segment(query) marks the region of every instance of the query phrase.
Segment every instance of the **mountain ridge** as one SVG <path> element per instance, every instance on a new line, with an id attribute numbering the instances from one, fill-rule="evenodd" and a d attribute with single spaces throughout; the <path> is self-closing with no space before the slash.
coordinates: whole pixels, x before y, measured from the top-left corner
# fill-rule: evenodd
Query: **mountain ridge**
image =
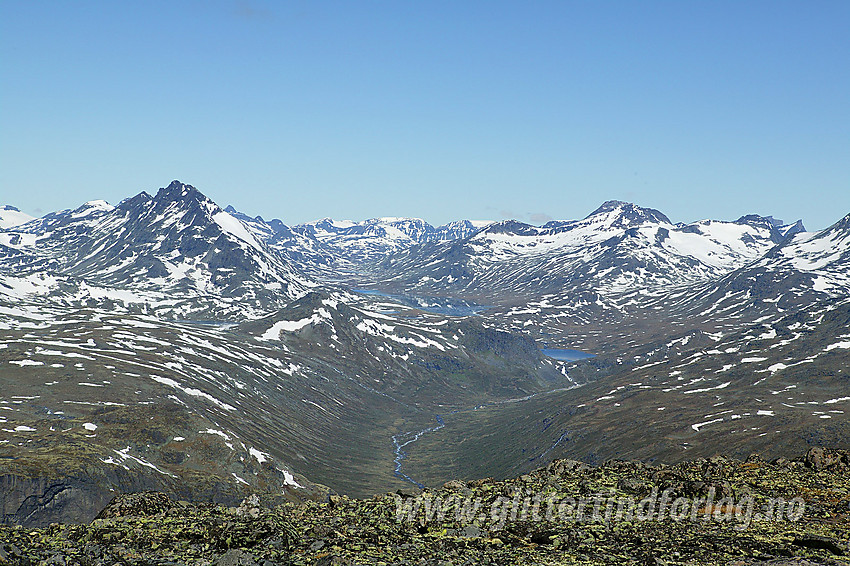
<path id="1" fill-rule="evenodd" d="M 771 424 L 793 443 L 833 444 L 845 434 L 839 418 L 847 403 L 844 367 L 850 347 L 843 330 L 850 296 L 850 214 L 819 233 L 766 216 L 744 215 L 734 221 L 703 220 L 675 225 L 659 210 L 608 200 L 585 218 L 534 225 L 512 220 L 493 223 L 458 221 L 437 228 L 420 219 L 380 218 L 354 223 L 324 219 L 299 227 L 221 207 L 193 187 L 176 180 L 152 194 L 143 191 L 116 204 L 96 200 L 0 232 L 0 469 L 21 486 L 14 498 L 46 497 L 43 482 L 52 474 L 70 478 L 67 501 L 101 503 L 109 489 L 127 490 L 133 485 L 230 503 L 250 490 L 296 498 L 324 497 L 327 487 L 363 497 L 384 489 L 436 484 L 460 476 L 518 473 L 562 454 L 588 461 L 633 455 L 675 461 L 692 449 L 689 438 L 739 453 L 779 439 L 737 427 L 740 423 Z M 568 363 L 547 357 L 540 348 L 581 350 L 596 357 Z M 717 441 L 729 429 L 738 434 L 728 446 Z M 29 510 L 46 522 L 50 506 Z M 658 438 L 637 433 L 657 429 Z"/>

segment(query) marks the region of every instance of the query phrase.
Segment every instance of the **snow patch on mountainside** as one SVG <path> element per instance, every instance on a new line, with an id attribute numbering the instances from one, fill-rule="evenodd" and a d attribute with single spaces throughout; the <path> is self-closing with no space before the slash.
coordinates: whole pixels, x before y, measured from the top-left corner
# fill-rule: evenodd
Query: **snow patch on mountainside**
<path id="1" fill-rule="evenodd" d="M 321 322 L 323 318 L 331 318 L 325 311 L 326 317 L 322 315 L 322 312 L 316 313 L 310 317 L 296 321 L 284 320 L 278 321 L 259 337 L 263 340 L 279 340 L 281 332 L 294 332 L 303 328 L 311 324 L 316 324 Z"/>
<path id="2" fill-rule="evenodd" d="M 850 248 L 850 232 L 836 231 L 831 233 L 818 233 L 799 237 L 781 251 L 783 256 L 789 260 L 794 268 L 803 271 L 813 271 L 821 269 L 841 259 L 843 255 L 847 253 Z"/>
<path id="3" fill-rule="evenodd" d="M 82 218 L 100 212 L 108 212 L 116 208 L 103 200 L 93 200 L 86 203 L 71 213 L 72 218 Z"/>
<path id="4" fill-rule="evenodd" d="M 0 207 L 0 229 L 6 229 L 21 225 L 36 219 L 14 207 L 8 205 L 4 205 Z"/>
<path id="5" fill-rule="evenodd" d="M 255 249 L 261 252 L 263 251 L 261 246 L 257 240 L 241 222 L 226 212 L 222 211 L 217 213 L 212 216 L 213 221 L 220 226 L 222 230 L 232 235 L 251 246 Z"/>

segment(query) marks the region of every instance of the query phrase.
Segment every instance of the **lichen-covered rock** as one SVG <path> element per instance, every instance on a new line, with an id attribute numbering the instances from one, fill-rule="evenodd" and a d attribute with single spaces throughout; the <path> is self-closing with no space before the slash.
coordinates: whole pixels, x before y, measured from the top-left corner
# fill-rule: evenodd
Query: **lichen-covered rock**
<path id="1" fill-rule="evenodd" d="M 158 492 L 142 492 L 136 493 L 120 494 L 114 497 L 112 501 L 96 516 L 96 519 L 101 519 L 132 516 L 153 516 L 165 512 L 170 509 L 175 505 L 166 494 Z"/>
<path id="2" fill-rule="evenodd" d="M 739 461 L 716 458 L 655 468 L 638 462 L 609 462 L 593 468 L 561 461 L 511 481 L 456 482 L 440 490 L 426 490 L 421 494 L 388 494 L 362 500 L 337 495 L 320 502 L 289 503 L 272 508 L 256 497 L 249 497 L 238 507 L 173 502 L 161 494 L 141 493 L 117 497 L 91 525 L 54 525 L 41 529 L 0 526 L 0 564 L 110 565 L 114 564 L 151 565 L 239 566 L 384 564 L 388 565 L 556 565 L 625 564 L 646 565 L 825 566 L 850 565 L 850 485 L 841 465 L 845 452 L 826 450 L 816 454 L 822 465 L 812 465 L 811 455 L 785 462 Z M 658 501 L 686 495 L 697 498 L 687 516 L 658 518 Z M 631 515 L 619 515 L 605 503 L 631 500 L 638 505 Z M 560 514 L 583 501 L 587 504 L 583 521 Z M 782 513 L 762 516 L 768 505 L 782 505 Z M 558 497 L 563 505 L 546 506 Z"/>
<path id="3" fill-rule="evenodd" d="M 214 566 L 258 566 L 258 564 L 252 555 L 242 550 L 236 549 L 231 549 L 222 555 L 214 562 Z"/>

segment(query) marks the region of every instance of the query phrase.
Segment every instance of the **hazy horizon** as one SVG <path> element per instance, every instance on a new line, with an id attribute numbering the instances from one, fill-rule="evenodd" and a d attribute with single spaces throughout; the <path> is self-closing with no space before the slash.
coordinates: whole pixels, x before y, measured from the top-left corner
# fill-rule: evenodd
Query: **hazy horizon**
<path id="1" fill-rule="evenodd" d="M 551 221 L 563 221 L 580 220 L 591 214 L 606 202 L 620 199 L 606 199 L 584 213 L 570 218 L 555 218 L 549 217 L 543 218 L 531 213 L 532 218 L 525 219 L 507 216 L 488 218 L 469 218 L 455 217 L 443 222 L 434 222 L 420 216 L 368 216 L 360 218 L 333 217 L 325 216 L 299 222 L 289 222 L 285 219 L 269 216 L 260 212 L 248 212 L 231 202 L 215 202 L 223 209 L 230 207 L 253 218 L 260 216 L 266 221 L 277 219 L 290 226 L 315 222 L 328 218 L 336 222 L 361 222 L 369 220 L 418 219 L 437 227 L 453 222 L 467 220 L 474 223 L 497 222 L 513 220 L 539 226 Z M 735 221 L 747 215 L 755 214 L 765 217 L 770 217 L 787 225 L 802 221 L 808 231 L 817 231 L 827 227 L 813 229 L 808 226 L 805 218 L 779 218 L 774 215 L 760 213 L 756 211 L 742 213 L 733 218 L 696 218 L 689 220 L 681 220 L 668 217 L 673 224 L 681 223 L 688 224 L 704 220 Z M 111 202 L 104 199 L 91 199 L 81 202 L 77 205 L 66 209 L 44 210 L 37 214 L 30 213 L 24 210 L 21 211 L 38 217 L 63 210 L 73 210 L 93 201 L 104 201 L 114 206 L 143 192 L 153 195 L 164 186 L 153 190 L 140 191 L 115 202 Z M 643 208 L 655 209 L 664 214 L 665 210 L 643 205 L 638 202 L 630 202 Z M 183 183 L 194 187 L 204 194 L 202 188 L 189 183 Z M 12 203 L 4 203 L 0 202 L 0 206 L 8 205 L 19 208 Z M 844 217 L 837 218 L 832 224 Z"/>

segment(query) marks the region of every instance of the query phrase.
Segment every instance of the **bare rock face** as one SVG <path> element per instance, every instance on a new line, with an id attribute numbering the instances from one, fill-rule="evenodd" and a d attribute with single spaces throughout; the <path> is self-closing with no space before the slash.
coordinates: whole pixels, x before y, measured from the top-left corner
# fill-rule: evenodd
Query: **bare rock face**
<path id="1" fill-rule="evenodd" d="M 77 473 L 58 478 L 19 474 L 0 475 L 0 524 L 39 528 L 55 523 L 86 524 L 97 518 L 156 515 L 174 506 L 169 495 L 176 500 L 208 501 L 232 506 L 239 502 L 239 493 L 228 491 L 230 486 L 211 477 L 208 484 L 176 485 L 165 481 L 156 474 L 144 474 L 114 466 L 104 468 L 86 468 Z"/>
<path id="2" fill-rule="evenodd" d="M 24 478 L 13 475 L 0 476 L 0 524 L 31 526 L 42 526 L 56 522 L 87 522 L 94 518 L 97 509 L 102 508 L 112 495 L 109 491 L 73 478 L 56 479 L 42 478 Z"/>
<path id="3" fill-rule="evenodd" d="M 588 464 L 579 461 L 567 459 L 558 459 L 549 464 L 547 470 L 554 475 L 560 476 L 561 475 L 578 474 L 590 468 Z"/>

